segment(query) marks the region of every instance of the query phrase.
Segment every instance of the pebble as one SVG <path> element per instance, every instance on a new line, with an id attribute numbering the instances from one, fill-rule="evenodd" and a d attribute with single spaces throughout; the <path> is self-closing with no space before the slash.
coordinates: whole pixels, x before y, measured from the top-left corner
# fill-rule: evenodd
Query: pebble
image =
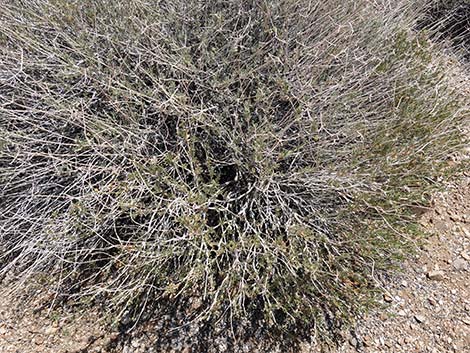
<path id="1" fill-rule="evenodd" d="M 393 302 L 393 296 L 392 298 L 389 294 L 385 293 L 384 295 L 383 293 L 383 298 L 385 302 L 389 303 Z"/>
<path id="2" fill-rule="evenodd" d="M 413 339 L 412 338 L 407 336 L 407 337 L 404 338 L 404 342 L 405 344 L 409 344 L 413 342 Z"/>
<path id="3" fill-rule="evenodd" d="M 41 337 L 37 336 L 37 337 L 32 338 L 31 342 L 34 344 L 39 345 L 41 345 L 43 343 L 43 339 Z"/>
<path id="4" fill-rule="evenodd" d="M 379 314 L 379 319 L 382 321 L 387 321 L 389 317 L 387 314 L 382 312 L 382 313 Z"/>
<path id="5" fill-rule="evenodd" d="M 437 301 L 436 300 L 432 298 L 428 298 L 428 302 L 433 306 L 436 306 L 437 305 Z"/>
<path id="6" fill-rule="evenodd" d="M 432 280 L 436 280 L 439 281 L 444 279 L 444 272 L 440 270 L 435 270 L 437 271 L 431 271 L 427 273 L 428 278 Z"/>
<path id="7" fill-rule="evenodd" d="M 352 347 L 356 348 L 358 346 L 358 342 L 356 338 L 354 337 L 353 337 L 349 339 L 349 342 Z"/>
<path id="8" fill-rule="evenodd" d="M 415 315 L 414 318 L 418 323 L 424 323 L 426 322 L 426 318 L 424 316 L 420 315 Z"/>
<path id="9" fill-rule="evenodd" d="M 4 335 L 8 332 L 6 328 L 2 327 L 1 329 L 0 327 L 0 335 Z"/>
<path id="10" fill-rule="evenodd" d="M 467 261 L 464 259 L 458 259 L 454 261 L 453 264 L 454 269 L 458 271 L 463 271 L 467 269 Z"/>
<path id="11" fill-rule="evenodd" d="M 371 347 L 372 345 L 372 340 L 370 336 L 366 335 L 367 336 L 364 336 L 362 341 L 365 347 Z"/>
<path id="12" fill-rule="evenodd" d="M 58 332 L 58 328 L 54 327 L 49 327 L 43 332 L 47 335 L 52 335 Z"/>

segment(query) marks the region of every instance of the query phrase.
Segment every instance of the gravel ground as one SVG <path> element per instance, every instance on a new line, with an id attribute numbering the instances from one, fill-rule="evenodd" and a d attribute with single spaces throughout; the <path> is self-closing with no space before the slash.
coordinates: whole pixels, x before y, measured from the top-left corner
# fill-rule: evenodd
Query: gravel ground
<path id="1" fill-rule="evenodd" d="M 416 258 L 411 258 L 403 264 L 405 271 L 386 286 L 387 292 L 384 296 L 385 311 L 374 313 L 361 320 L 345 346 L 339 351 L 347 352 L 470 352 L 470 186 L 470 174 L 467 174 L 465 180 L 451 185 L 446 191 L 436 195 L 434 208 L 423 217 L 422 222 L 433 234 L 425 243 Z"/>

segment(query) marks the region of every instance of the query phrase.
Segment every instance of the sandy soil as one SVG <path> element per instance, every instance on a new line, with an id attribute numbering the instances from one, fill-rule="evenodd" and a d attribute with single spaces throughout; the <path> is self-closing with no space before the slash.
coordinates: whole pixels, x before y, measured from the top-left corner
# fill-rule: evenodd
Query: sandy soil
<path id="1" fill-rule="evenodd" d="M 433 209 L 423 216 L 422 223 L 433 234 L 426 241 L 416 258 L 411 258 L 403 264 L 405 270 L 402 275 L 397 275 L 386 287 L 387 292 L 383 300 L 387 307 L 384 311 L 374 313 L 360 320 L 358 325 L 341 352 L 459 352 L 470 352 L 470 198 L 470 179 L 468 174 L 463 181 L 448 186 L 447 190 L 436 195 Z"/>

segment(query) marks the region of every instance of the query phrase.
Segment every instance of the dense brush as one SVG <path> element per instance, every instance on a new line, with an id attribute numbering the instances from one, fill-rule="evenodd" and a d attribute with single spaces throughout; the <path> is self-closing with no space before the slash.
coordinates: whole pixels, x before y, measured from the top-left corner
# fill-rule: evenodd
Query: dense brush
<path id="1" fill-rule="evenodd" d="M 0 272 L 40 280 L 64 300 L 90 299 L 135 322 L 174 304 L 186 312 L 185 320 L 255 320 L 273 328 L 314 327 L 320 332 L 334 331 L 351 318 L 373 299 L 379 271 L 389 268 L 408 248 L 416 228 L 413 207 L 425 204 L 448 155 L 461 143 L 456 124 L 464 116 L 432 57 L 428 40 L 412 31 L 419 6 L 415 1 L 320 0 L 222 1 L 5 0 L 0 11 Z"/>

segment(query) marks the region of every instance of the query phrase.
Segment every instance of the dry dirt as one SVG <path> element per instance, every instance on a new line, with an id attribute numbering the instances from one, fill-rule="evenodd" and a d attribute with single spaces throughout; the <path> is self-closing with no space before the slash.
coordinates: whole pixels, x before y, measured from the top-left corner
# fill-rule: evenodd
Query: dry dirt
<path id="1" fill-rule="evenodd" d="M 443 352 L 470 352 L 470 205 L 470 173 L 464 180 L 449 186 L 447 190 L 436 195 L 433 209 L 422 217 L 422 223 L 433 234 L 426 241 L 416 258 L 411 258 L 403 264 L 405 271 L 386 286 L 387 292 L 384 296 L 384 303 L 388 307 L 383 311 L 374 313 L 360 321 L 356 329 L 341 352 Z"/>

